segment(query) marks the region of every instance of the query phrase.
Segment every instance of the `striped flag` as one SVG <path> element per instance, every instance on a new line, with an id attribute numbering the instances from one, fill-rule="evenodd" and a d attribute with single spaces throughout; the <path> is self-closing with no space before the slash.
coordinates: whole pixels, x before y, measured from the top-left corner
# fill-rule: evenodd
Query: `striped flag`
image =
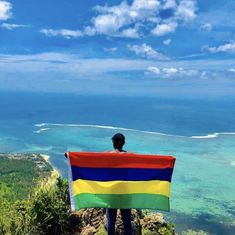
<path id="1" fill-rule="evenodd" d="M 168 211 L 170 210 L 169 201 L 171 180 L 175 159 L 174 157 L 169 156 L 149 155 L 129 153 L 113 153 L 107 152 L 103 153 L 91 152 L 68 152 L 70 179 L 70 194 L 72 209 L 74 210 L 78 210 L 82 208 L 118 208 L 123 209 L 127 208 L 154 209 Z"/>

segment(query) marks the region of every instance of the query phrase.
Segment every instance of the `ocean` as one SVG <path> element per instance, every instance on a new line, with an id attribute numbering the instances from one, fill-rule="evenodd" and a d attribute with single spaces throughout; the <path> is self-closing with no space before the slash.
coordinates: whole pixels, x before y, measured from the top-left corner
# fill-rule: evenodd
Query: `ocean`
<path id="1" fill-rule="evenodd" d="M 123 133 L 126 137 L 125 149 L 130 152 L 172 155 L 177 158 L 172 180 L 171 195 L 171 213 L 164 213 L 168 220 L 176 223 L 178 232 L 188 229 L 203 230 L 210 234 L 227 235 L 235 235 L 235 98 L 221 98 L 214 99 L 205 97 L 196 99 L 171 97 L 144 97 L 87 95 L 26 92 L 0 92 L 0 152 L 35 152 L 49 155 L 52 165 L 59 170 L 63 177 L 67 177 L 67 162 L 64 156 L 64 152 L 71 151 L 104 151 L 112 149 L 111 137 L 118 132 Z"/>

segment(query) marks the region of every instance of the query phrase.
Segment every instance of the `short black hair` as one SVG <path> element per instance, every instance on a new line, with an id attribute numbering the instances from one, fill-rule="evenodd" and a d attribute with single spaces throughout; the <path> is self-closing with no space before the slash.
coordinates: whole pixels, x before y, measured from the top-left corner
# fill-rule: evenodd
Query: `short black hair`
<path id="1" fill-rule="evenodd" d="M 112 138 L 113 143 L 114 142 L 125 143 L 125 136 L 124 135 L 120 133 L 116 133 Z"/>

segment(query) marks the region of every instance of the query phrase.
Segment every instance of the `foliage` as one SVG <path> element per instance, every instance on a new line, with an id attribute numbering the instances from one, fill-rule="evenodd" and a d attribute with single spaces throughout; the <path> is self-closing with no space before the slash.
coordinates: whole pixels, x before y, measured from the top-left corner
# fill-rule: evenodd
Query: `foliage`
<path id="1" fill-rule="evenodd" d="M 3 223 L 3 234 L 16 234 L 14 235 L 28 234 L 30 231 L 30 213 L 29 215 L 30 203 L 27 201 L 17 201 L 10 207 L 8 207 L 8 211 L 6 211 L 5 215 L 7 220 L 5 222 L 7 221 L 9 223 Z"/>
<path id="2" fill-rule="evenodd" d="M 96 233 L 96 235 L 107 235 L 107 230 L 106 230 L 104 225 L 101 225 Z"/>
<path id="3" fill-rule="evenodd" d="M 70 211 L 69 202 L 68 182 L 59 178 L 57 180 L 55 184 L 48 184 L 48 180 L 54 182 L 50 178 L 52 168 L 41 156 L 28 154 L 26 155 L 0 154 L 0 234 L 3 235 L 48 234 L 73 234 L 73 231 L 78 229 L 79 224 L 78 217 Z"/>
<path id="4" fill-rule="evenodd" d="M 167 223 L 169 224 L 165 224 L 167 225 L 162 227 L 158 230 L 159 234 L 164 235 L 172 235 L 173 233 L 174 230 L 175 232 L 175 224 L 171 223 Z"/>
<path id="5" fill-rule="evenodd" d="M 68 185 L 66 181 L 64 181 L 59 177 L 55 187 L 41 188 L 37 191 L 32 199 L 31 214 L 32 221 L 31 223 L 34 227 L 35 232 L 37 233 L 41 232 L 41 234 L 71 234 L 74 229 L 71 225 L 74 217 L 71 213 L 69 206 L 69 200 Z"/>
<path id="6" fill-rule="evenodd" d="M 142 231 L 142 235 L 153 235 L 153 232 L 147 229 L 148 228 L 143 228 Z"/>
<path id="7" fill-rule="evenodd" d="M 150 231 L 150 230 L 146 228 L 142 228 L 142 235 L 172 235 L 176 233 L 174 233 L 175 229 L 175 225 L 171 223 L 168 224 L 164 225 L 166 226 L 162 226 L 155 231 Z"/>
<path id="8" fill-rule="evenodd" d="M 4 203 L 5 209 L 0 217 L 0 234 L 12 234 L 16 235 L 31 234 L 46 234 L 50 235 L 57 234 L 73 234 L 74 231 L 78 229 L 79 224 L 78 217 L 70 211 L 69 206 L 69 202 L 68 185 L 67 181 L 58 178 L 56 185 L 54 185 L 47 187 L 42 187 L 36 190 L 35 191 L 28 200 L 21 201 L 17 201 L 11 205 L 5 201 Z"/>
<path id="9" fill-rule="evenodd" d="M 40 180 L 44 179 L 49 177 L 51 172 L 52 168 L 40 155 L 35 155 L 30 154 L 26 155 L 16 155 L 17 157 L 13 155 L 0 156 L 0 197 L 4 195 L 6 190 L 7 192 L 6 198 L 11 202 L 15 202 L 13 201 L 25 199 Z M 5 188 L 8 187 L 8 190 Z"/>

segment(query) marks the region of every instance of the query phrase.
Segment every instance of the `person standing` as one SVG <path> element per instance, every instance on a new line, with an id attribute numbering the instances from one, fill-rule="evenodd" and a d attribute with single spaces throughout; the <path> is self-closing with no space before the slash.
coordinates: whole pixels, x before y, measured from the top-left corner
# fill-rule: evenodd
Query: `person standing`
<path id="1" fill-rule="evenodd" d="M 109 235 L 115 235 L 115 226 L 117 213 L 117 209 L 107 208 L 106 211 L 107 224 L 106 226 L 108 234 Z M 132 232 L 131 217 L 131 209 L 120 209 L 121 214 L 124 227 L 124 234 L 127 235 L 132 235 L 133 231 Z M 112 137 L 112 141 L 114 150 L 111 152 L 125 152 L 127 151 L 123 150 L 123 147 L 125 143 L 125 136 L 119 132 Z"/>

